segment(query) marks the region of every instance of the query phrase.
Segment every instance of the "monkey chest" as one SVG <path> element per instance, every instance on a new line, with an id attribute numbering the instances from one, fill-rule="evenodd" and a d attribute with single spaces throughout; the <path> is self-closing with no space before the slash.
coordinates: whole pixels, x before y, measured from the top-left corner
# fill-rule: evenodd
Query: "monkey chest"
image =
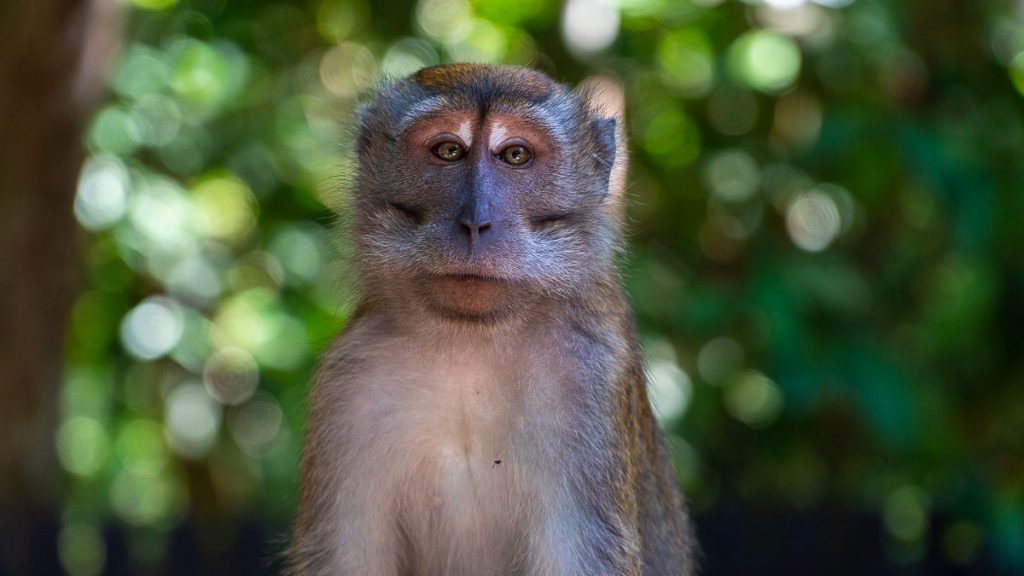
<path id="1" fill-rule="evenodd" d="M 471 531 L 494 521 L 506 526 L 517 514 L 517 508 L 530 498 L 536 484 L 536 454 L 530 441 L 529 419 L 503 402 L 479 397 L 486 393 L 469 388 L 466 393 L 438 402 L 429 417 L 412 418 L 403 425 L 402 434 L 412 446 L 417 446 L 418 454 L 410 460 L 411 469 L 395 472 L 406 475 L 406 481 L 396 483 L 412 500 L 413 508 L 436 523 L 450 524 L 453 529 L 464 522 Z"/>
<path id="2" fill-rule="evenodd" d="M 530 522 L 539 517 L 546 491 L 560 484 L 544 474 L 543 451 L 546 422 L 530 411 L 529 402 L 493 390 L 494 382 L 451 382 L 452 388 L 427 383 L 407 392 L 386 418 L 378 420 L 378 442 L 361 456 L 373 465 L 354 469 L 377 469 L 377 478 L 360 482 L 369 493 L 366 499 L 384 503 L 393 510 L 392 516 L 381 521 L 393 523 L 404 538 L 402 556 L 408 558 L 409 568 L 416 575 L 449 574 L 519 574 L 530 535 Z"/>

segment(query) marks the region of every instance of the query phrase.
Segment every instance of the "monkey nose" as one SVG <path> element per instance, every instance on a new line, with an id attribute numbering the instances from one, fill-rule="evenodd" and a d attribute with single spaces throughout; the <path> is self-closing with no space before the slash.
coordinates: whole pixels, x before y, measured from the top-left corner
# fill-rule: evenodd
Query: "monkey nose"
<path id="1" fill-rule="evenodd" d="M 475 239 L 482 233 L 491 228 L 491 223 L 489 219 L 484 219 L 472 217 L 462 217 L 459 221 L 462 230 L 472 238 Z"/>
<path id="2" fill-rule="evenodd" d="M 460 230 L 468 237 L 471 249 L 475 242 L 479 239 L 480 235 L 492 228 L 492 220 L 490 216 L 490 207 L 488 202 L 484 201 L 476 201 L 465 207 L 458 216 L 458 222 Z"/>

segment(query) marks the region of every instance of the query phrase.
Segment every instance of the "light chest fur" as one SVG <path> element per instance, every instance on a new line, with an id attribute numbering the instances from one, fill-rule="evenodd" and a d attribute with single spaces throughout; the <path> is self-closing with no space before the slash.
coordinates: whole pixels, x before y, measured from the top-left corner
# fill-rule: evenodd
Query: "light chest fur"
<path id="1" fill-rule="evenodd" d="M 381 550 L 376 553 L 395 555 L 403 565 L 399 571 L 419 575 L 536 573 L 540 550 L 556 545 L 571 547 L 574 537 L 557 532 L 573 529 L 575 511 L 563 477 L 565 450 L 561 439 L 572 433 L 569 414 L 564 409 L 571 386 L 566 384 L 566 356 L 558 343 L 539 341 L 525 342 L 497 339 L 404 337 L 381 345 L 362 348 L 350 371 L 332 385 L 342 388 L 346 406 L 339 414 L 337 424 L 349 441 L 342 445 L 345 484 L 339 487 L 341 525 L 396 531 L 391 540 L 399 550 Z"/>

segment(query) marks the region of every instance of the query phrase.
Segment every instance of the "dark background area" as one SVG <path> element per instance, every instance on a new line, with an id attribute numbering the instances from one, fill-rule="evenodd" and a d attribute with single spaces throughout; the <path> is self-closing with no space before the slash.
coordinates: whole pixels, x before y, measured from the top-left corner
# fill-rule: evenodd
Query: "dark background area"
<path id="1" fill-rule="evenodd" d="M 351 313 L 344 237 L 354 107 L 382 80 L 442 62 L 478 61 L 533 65 L 566 82 L 592 81 L 624 96 L 631 152 L 629 230 L 622 268 L 643 337 L 653 399 L 699 529 L 705 574 L 1024 574 L 1024 73 L 1024 4 L 1012 1 L 878 0 L 485 0 L 230 2 L 223 0 L 11 0 L 0 6 L 0 564 L 0 574 L 274 574 L 295 508 L 305 392 L 317 357 Z"/>

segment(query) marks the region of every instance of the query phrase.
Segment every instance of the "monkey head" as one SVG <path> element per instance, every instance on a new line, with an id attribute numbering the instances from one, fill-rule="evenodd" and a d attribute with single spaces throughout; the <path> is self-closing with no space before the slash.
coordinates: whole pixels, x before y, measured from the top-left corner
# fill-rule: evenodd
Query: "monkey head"
<path id="1" fill-rule="evenodd" d="M 431 67 L 382 88 L 361 114 L 354 210 L 356 264 L 364 296 L 398 309 L 416 308 L 450 321 L 491 324 L 539 312 L 539 303 L 576 298 L 599 275 L 611 270 L 618 234 L 618 218 L 609 205 L 610 176 L 616 160 L 616 120 L 599 115 L 584 94 L 569 89 L 537 71 L 516 67 L 465 64 Z"/>

